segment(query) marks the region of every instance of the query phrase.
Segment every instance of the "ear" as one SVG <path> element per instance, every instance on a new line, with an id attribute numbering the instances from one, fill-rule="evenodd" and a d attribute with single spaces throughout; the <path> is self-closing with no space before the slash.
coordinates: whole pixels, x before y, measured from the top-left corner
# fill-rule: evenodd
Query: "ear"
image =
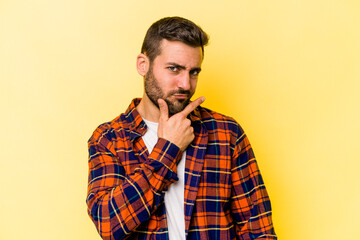
<path id="1" fill-rule="evenodd" d="M 144 77 L 148 71 L 149 67 L 149 60 L 147 56 L 144 54 L 142 53 L 137 56 L 137 60 L 136 64 L 137 66 L 137 70 L 140 75 Z"/>

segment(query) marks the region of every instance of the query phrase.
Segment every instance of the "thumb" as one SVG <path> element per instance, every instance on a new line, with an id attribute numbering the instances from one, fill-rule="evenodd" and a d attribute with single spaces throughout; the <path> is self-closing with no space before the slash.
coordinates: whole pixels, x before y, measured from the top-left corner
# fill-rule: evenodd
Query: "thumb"
<path id="1" fill-rule="evenodd" d="M 166 120 L 168 120 L 169 116 L 168 118 L 168 106 L 166 102 L 162 99 L 158 99 L 159 108 L 160 112 L 160 118 Z"/>

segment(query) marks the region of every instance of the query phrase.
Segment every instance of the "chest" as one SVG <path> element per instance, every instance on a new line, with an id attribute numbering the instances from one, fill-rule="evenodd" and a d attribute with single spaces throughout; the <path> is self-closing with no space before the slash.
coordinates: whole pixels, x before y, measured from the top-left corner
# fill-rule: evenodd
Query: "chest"
<path id="1" fill-rule="evenodd" d="M 200 128 L 195 129 L 195 138 L 186 151 L 185 173 L 185 184 L 189 186 L 197 184 L 200 188 L 218 188 L 222 189 L 221 191 L 226 192 L 231 180 L 231 155 L 232 153 L 230 141 L 226 134 L 218 131 L 206 131 L 206 129 Z M 130 141 L 117 142 L 115 147 L 120 163 L 123 167 L 127 175 L 133 173 L 136 168 L 145 163 L 149 155 L 149 151 L 142 136 Z M 214 194 L 219 194 L 215 192 Z"/>

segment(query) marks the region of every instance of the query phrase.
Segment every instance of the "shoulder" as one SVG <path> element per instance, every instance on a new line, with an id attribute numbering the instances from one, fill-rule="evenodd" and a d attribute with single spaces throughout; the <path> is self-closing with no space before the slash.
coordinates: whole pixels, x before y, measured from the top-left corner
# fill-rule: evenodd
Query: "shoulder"
<path id="1" fill-rule="evenodd" d="M 240 135 L 244 133 L 244 132 L 242 128 L 238 122 L 233 118 L 217 112 L 210 109 L 199 106 L 198 108 L 201 116 L 201 120 L 208 130 L 223 130 L 232 134 L 233 135 Z"/>
<path id="2" fill-rule="evenodd" d="M 125 116 L 125 114 L 123 113 L 112 120 L 101 124 L 95 129 L 90 138 L 88 141 L 90 143 L 98 143 L 105 140 L 110 140 L 116 138 L 116 135 L 129 128 Z"/>

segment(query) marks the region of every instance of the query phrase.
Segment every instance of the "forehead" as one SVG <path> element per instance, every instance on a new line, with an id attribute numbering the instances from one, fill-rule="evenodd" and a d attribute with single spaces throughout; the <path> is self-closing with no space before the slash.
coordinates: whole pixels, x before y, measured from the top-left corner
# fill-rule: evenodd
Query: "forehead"
<path id="1" fill-rule="evenodd" d="M 202 62 L 202 52 L 201 47 L 193 47 L 179 41 L 170 41 L 163 39 L 160 44 L 160 54 L 156 57 L 154 61 L 160 63 L 165 63 L 170 62 L 179 64 L 184 66 L 193 67 L 199 67 Z"/>

